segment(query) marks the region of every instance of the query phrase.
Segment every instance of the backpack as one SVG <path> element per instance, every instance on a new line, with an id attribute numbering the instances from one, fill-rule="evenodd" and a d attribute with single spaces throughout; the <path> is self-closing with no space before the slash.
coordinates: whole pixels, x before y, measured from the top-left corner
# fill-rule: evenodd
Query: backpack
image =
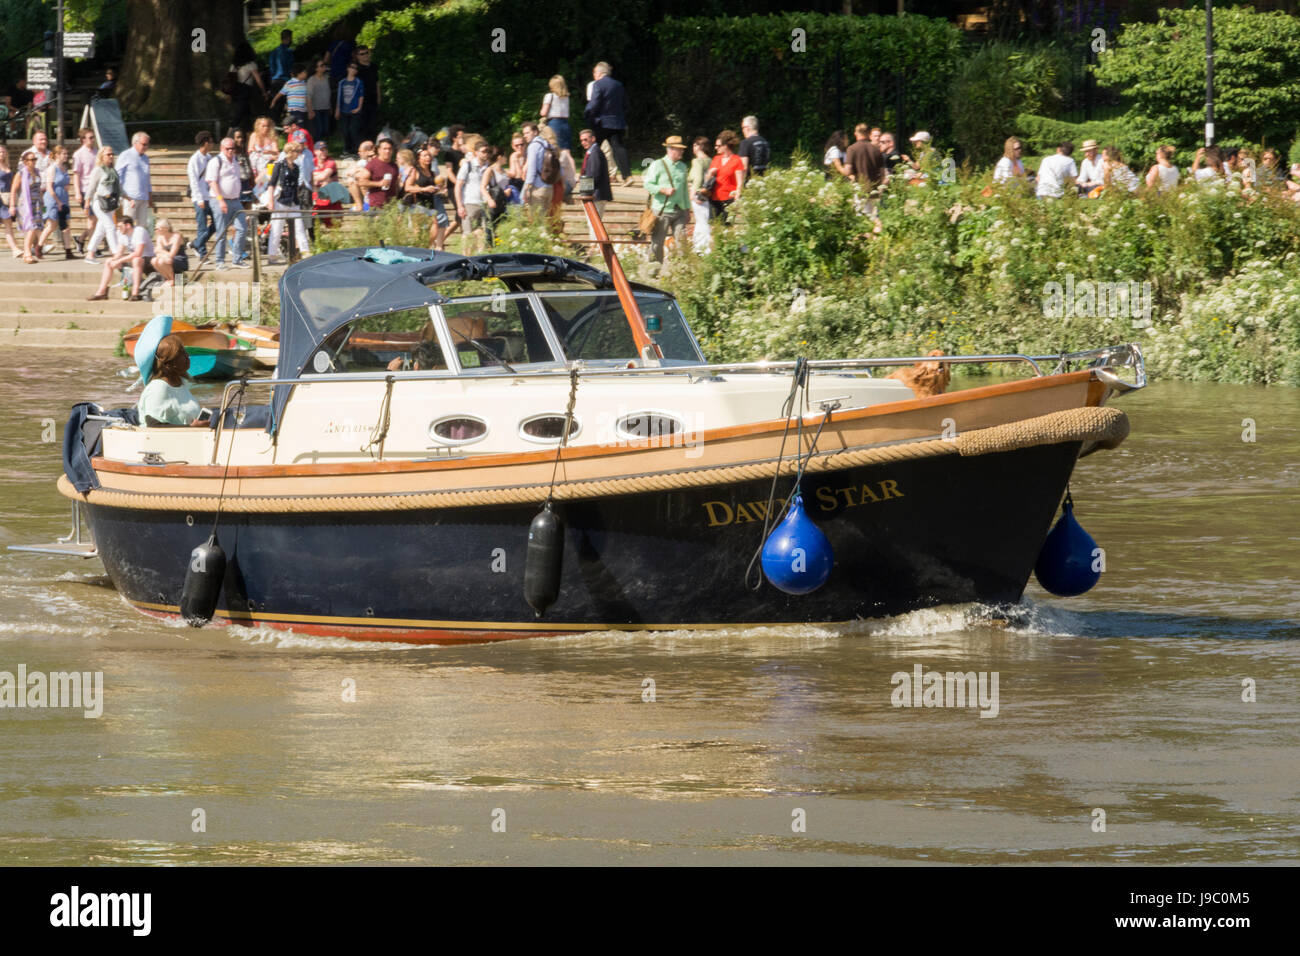
<path id="1" fill-rule="evenodd" d="M 560 179 L 561 171 L 559 158 L 556 150 L 547 145 L 542 159 L 540 177 L 545 184 L 553 185 Z"/>
<path id="2" fill-rule="evenodd" d="M 429 141 L 429 135 L 415 125 L 412 125 L 411 129 L 403 143 L 403 148 L 409 148 L 414 152 L 418 152 L 419 148 Z"/>
<path id="3" fill-rule="evenodd" d="M 751 170 L 758 175 L 763 175 L 766 171 L 770 161 L 770 143 L 759 135 L 751 146 L 749 157 Z"/>

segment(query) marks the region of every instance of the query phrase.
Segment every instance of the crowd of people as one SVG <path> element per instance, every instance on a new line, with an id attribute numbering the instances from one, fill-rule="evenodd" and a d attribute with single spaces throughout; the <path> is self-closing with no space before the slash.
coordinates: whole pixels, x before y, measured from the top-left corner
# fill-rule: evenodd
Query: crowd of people
<path id="1" fill-rule="evenodd" d="M 1176 147 L 1171 144 L 1160 145 L 1155 151 L 1154 160 L 1142 178 L 1126 164 L 1119 148 L 1115 146 L 1100 147 L 1097 141 L 1089 139 L 1082 143 L 1083 160 L 1076 165 L 1073 141 L 1064 141 L 1058 144 L 1053 154 L 1042 159 L 1036 172 L 1027 171 L 1021 159 L 1023 144 L 1017 137 L 1011 137 L 1005 143 L 1004 154 L 995 167 L 993 177 L 994 184 L 1023 184 L 1041 199 L 1059 199 L 1070 189 L 1089 199 L 1099 198 L 1109 190 L 1136 193 L 1144 186 L 1154 194 L 1170 191 L 1184 181 L 1210 185 L 1236 183 L 1247 199 L 1263 190 L 1279 190 L 1300 203 L 1300 163 L 1284 170 L 1280 154 L 1272 148 L 1262 149 L 1258 162 L 1248 147 L 1223 148 L 1212 146 L 1199 148 L 1185 173 L 1174 164 Z"/>
<path id="2" fill-rule="evenodd" d="M 100 266 L 100 249 L 107 247 L 102 298 L 111 269 L 128 268 L 132 295 L 139 295 L 140 277 L 156 271 L 168 283 L 195 258 L 212 258 L 218 271 L 250 265 L 249 239 L 265 233 L 267 259 L 276 263 L 285 234 L 299 253 L 309 253 L 317 228 L 334 228 L 340 210 L 368 211 L 398 202 L 412 221 L 428 220 L 428 245 L 441 251 L 452 234 L 462 232 L 466 253 L 493 247 L 495 228 L 512 205 L 560 232 L 563 204 L 586 193 L 603 215 L 614 186 L 633 183 L 626 142 L 629 95 L 604 61 L 593 65 L 580 127 L 565 77 L 554 75 L 539 98 L 537 119 L 522 123 L 506 148 L 454 124 L 429 137 L 414 127 L 406 136 L 378 126 L 383 92 L 371 50 L 338 31 L 325 56 L 306 61 L 295 58 L 292 31 L 286 29 L 263 69 L 247 41 L 240 44 L 222 88 L 231 101 L 231 122 L 224 138 L 200 132 L 186 168 L 196 227 L 189 243 L 165 219 L 154 224 L 148 134 L 136 133 L 120 157 L 109 146 L 96 150 L 94 132 L 83 128 L 74 154 L 37 133 L 13 171 L 0 150 L 0 225 L 14 255 L 30 263 L 41 261 L 57 233 L 65 256 Z M 669 135 L 641 178 L 647 201 L 639 226 L 654 261 L 663 262 L 669 245 L 706 252 L 748 183 L 768 171 L 772 151 L 754 115 L 710 138 Z M 1032 171 L 1026 170 L 1021 139 L 1010 137 L 993 171 L 991 189 L 1021 187 L 1044 199 L 1061 198 L 1069 189 L 1093 199 L 1110 190 L 1170 190 L 1185 178 L 1173 163 L 1174 147 L 1161 146 L 1143 179 L 1132 171 L 1117 148 L 1086 140 L 1077 166 L 1072 142 L 1063 142 Z M 930 132 L 915 132 L 903 152 L 893 132 L 858 123 L 851 135 L 837 129 L 827 141 L 822 161 L 827 178 L 845 178 L 859 186 L 857 209 L 875 219 L 882 198 L 894 187 L 953 181 L 956 167 L 936 149 Z M 1248 149 L 1200 149 L 1186 177 L 1196 182 L 1239 181 L 1246 193 L 1276 187 L 1300 202 L 1300 163 L 1287 174 L 1275 149 L 1263 150 L 1258 163 Z M 73 237 L 69 217 L 74 205 L 86 212 L 86 228 Z M 341 157 L 332 158 L 327 140 L 337 132 L 344 144 Z"/>

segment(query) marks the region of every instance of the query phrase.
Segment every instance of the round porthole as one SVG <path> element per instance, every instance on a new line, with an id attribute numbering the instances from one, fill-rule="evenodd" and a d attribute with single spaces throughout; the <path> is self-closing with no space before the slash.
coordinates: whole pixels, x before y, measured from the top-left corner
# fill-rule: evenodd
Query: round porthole
<path id="1" fill-rule="evenodd" d="M 635 439 L 655 439 L 679 433 L 684 430 L 682 422 L 673 416 L 656 412 L 644 411 L 623 416 L 617 420 L 615 427 L 620 437 Z"/>
<path id="2" fill-rule="evenodd" d="M 481 440 L 487 434 L 487 424 L 482 419 L 466 415 L 445 416 L 431 423 L 428 432 L 429 436 L 435 440 L 451 445 L 467 444 Z"/>
<path id="3" fill-rule="evenodd" d="M 559 441 L 564 432 L 565 416 L 561 414 L 548 413 L 533 416 L 522 421 L 519 427 L 519 436 L 528 441 L 543 443 L 555 443 Z M 575 417 L 570 425 L 568 437 L 571 441 L 581 430 L 581 422 Z"/>

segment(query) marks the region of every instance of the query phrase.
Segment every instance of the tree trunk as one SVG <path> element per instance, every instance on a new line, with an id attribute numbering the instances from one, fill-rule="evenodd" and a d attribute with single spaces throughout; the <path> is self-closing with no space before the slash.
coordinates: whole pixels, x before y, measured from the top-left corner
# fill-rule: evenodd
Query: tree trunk
<path id="1" fill-rule="evenodd" d="M 127 0 L 127 42 L 117 88 L 123 111 L 136 117 L 178 119 L 224 117 L 229 111 L 229 103 L 219 92 L 221 81 L 229 68 L 235 45 L 243 38 L 242 0 L 204 0 L 202 4 L 186 0 Z"/>

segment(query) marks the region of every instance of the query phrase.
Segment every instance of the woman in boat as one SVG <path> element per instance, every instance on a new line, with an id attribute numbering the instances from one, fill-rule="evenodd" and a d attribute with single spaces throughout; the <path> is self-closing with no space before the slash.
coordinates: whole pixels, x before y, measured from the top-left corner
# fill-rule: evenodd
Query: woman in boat
<path id="1" fill-rule="evenodd" d="M 189 391 L 186 374 L 190 366 L 190 360 L 178 335 L 172 334 L 162 338 L 155 351 L 150 380 L 146 385 L 137 404 L 140 420 L 146 424 L 185 425 L 204 425 L 200 418 L 202 408 Z"/>
<path id="2" fill-rule="evenodd" d="M 188 270 L 188 261 L 182 234 L 175 230 L 168 219 L 164 218 L 156 222 L 154 240 L 155 256 L 149 261 L 153 271 L 162 276 L 165 286 L 172 286 L 176 275 Z"/>

